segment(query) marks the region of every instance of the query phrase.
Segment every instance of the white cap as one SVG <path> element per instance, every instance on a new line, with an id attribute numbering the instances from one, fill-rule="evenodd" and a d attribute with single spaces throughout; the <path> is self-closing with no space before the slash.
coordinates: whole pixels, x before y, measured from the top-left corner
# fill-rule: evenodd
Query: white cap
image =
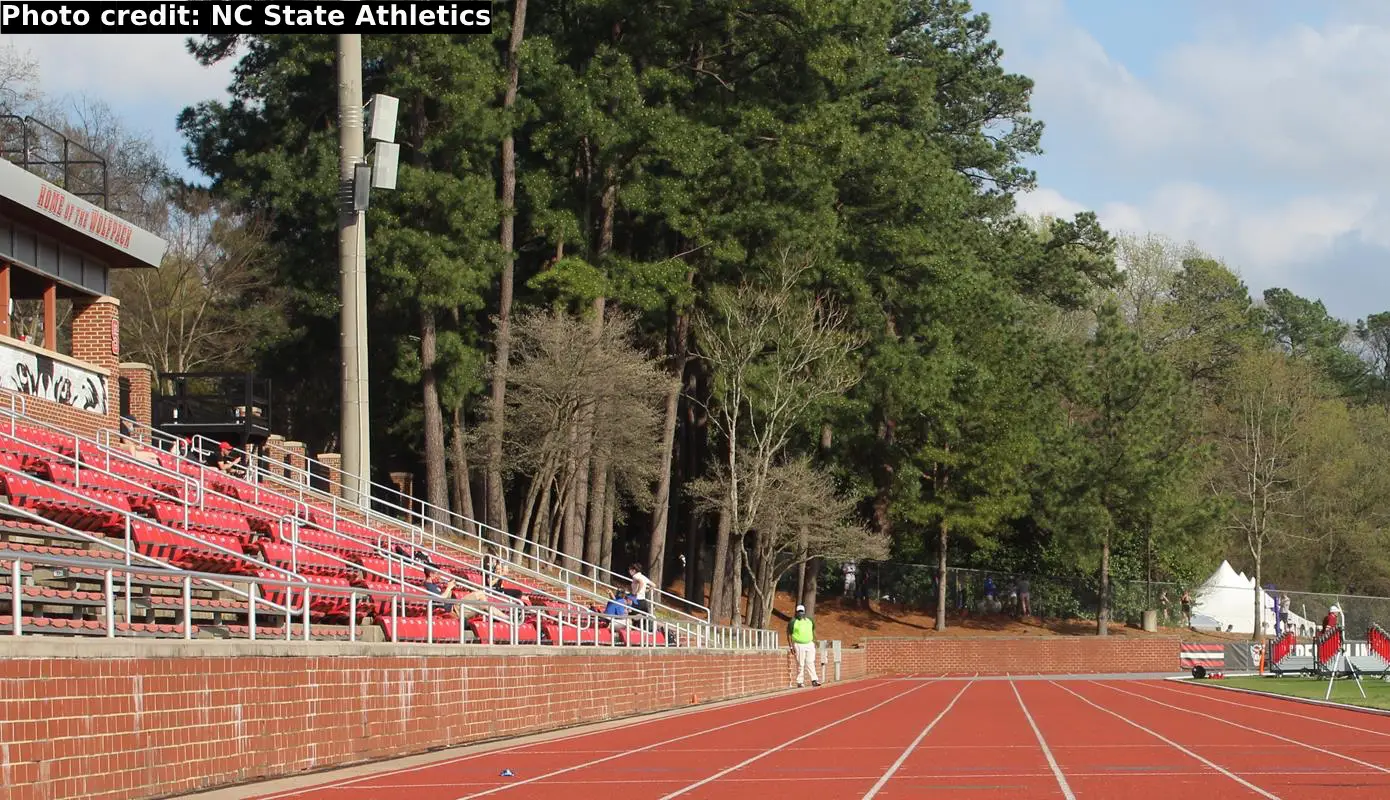
<path id="1" fill-rule="evenodd" d="M 799 603 L 796 607 L 795 611 L 799 613 L 805 611 L 805 606 L 800 604 Z"/>
<path id="2" fill-rule="evenodd" d="M 1337 605 L 1335 604 L 1330 607 L 1330 612 L 1340 614 L 1342 609 Z"/>

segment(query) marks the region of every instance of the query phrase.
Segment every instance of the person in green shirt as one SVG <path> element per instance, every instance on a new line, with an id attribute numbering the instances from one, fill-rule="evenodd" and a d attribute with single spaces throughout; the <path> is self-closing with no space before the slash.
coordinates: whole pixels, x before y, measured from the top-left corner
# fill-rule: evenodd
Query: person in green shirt
<path id="1" fill-rule="evenodd" d="M 797 660 L 797 688 L 804 687 L 804 682 L 808 672 L 813 687 L 821 685 L 816 672 L 815 665 L 816 652 L 813 620 L 808 617 L 804 605 L 797 605 L 794 618 L 788 622 L 788 637 Z"/>

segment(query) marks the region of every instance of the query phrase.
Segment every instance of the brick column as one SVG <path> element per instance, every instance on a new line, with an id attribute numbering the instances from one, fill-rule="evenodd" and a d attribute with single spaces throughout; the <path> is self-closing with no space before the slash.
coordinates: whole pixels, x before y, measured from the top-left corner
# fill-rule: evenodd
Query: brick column
<path id="1" fill-rule="evenodd" d="M 342 490 L 343 474 L 341 470 L 342 455 L 335 453 L 321 453 L 317 459 L 328 469 L 329 489 L 330 493 L 338 497 L 342 497 Z"/>
<path id="2" fill-rule="evenodd" d="M 278 434 L 271 434 L 267 439 L 265 446 L 265 459 L 268 463 L 267 468 L 272 476 L 285 478 L 286 471 L 285 466 L 287 454 L 284 446 L 285 442 L 284 437 Z"/>
<path id="3" fill-rule="evenodd" d="M 283 446 L 287 456 L 287 463 L 293 470 L 289 476 L 289 480 L 296 483 L 304 483 L 304 470 L 306 466 L 305 451 L 305 443 L 295 441 L 286 441 Z"/>
<path id="4" fill-rule="evenodd" d="M 129 402 L 131 418 L 144 426 L 152 426 L 152 397 L 156 374 L 152 367 L 142 363 L 128 362 L 119 365 L 119 376 L 128 383 L 130 394 Z"/>
<path id="5" fill-rule="evenodd" d="M 107 371 L 106 381 L 107 405 L 107 428 L 119 429 L 119 302 L 115 297 L 103 296 L 74 300 L 72 327 L 72 357 Z"/>
<path id="6" fill-rule="evenodd" d="M 413 497 L 413 473 L 409 472 L 391 472 L 389 475 L 394 487 L 403 495 L 408 498 Z M 409 507 L 409 503 L 403 504 Z"/>
<path id="7" fill-rule="evenodd" d="M 410 514 L 416 511 L 413 495 L 413 472 L 390 472 L 389 476 L 394 486 L 403 496 L 396 504 L 406 510 L 395 512 L 397 516 L 408 519 Z"/>

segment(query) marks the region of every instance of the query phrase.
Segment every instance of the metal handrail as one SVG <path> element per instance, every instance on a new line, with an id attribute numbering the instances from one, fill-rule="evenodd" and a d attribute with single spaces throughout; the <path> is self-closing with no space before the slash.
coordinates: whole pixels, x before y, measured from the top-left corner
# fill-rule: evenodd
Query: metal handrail
<path id="1" fill-rule="evenodd" d="M 204 497 L 209 474 L 215 475 L 218 480 L 230 484 L 251 487 L 258 501 L 263 484 L 237 477 L 209 467 L 199 461 L 183 457 L 177 452 L 169 452 L 171 457 L 196 467 L 199 476 L 197 480 Z M 306 519 L 313 510 L 325 510 L 300 499 L 267 489 L 267 493 L 290 504 L 295 513 L 293 518 L 283 518 L 282 522 L 291 521 L 295 526 L 299 525 L 300 518 Z M 330 529 L 334 533 L 364 544 L 372 544 L 340 530 L 337 522 L 355 522 L 338 513 L 336 498 L 327 498 L 323 499 L 332 506 L 329 510 L 334 526 Z M 415 529 L 391 517 L 380 515 L 376 521 L 387 523 L 394 527 L 398 526 L 402 528 L 404 533 L 411 534 L 410 539 L 404 540 L 393 537 L 388 533 L 384 535 L 392 543 L 408 543 L 414 546 L 418 544 L 414 539 Z M 532 593 L 554 601 L 567 604 L 574 602 L 567 592 L 572 588 L 566 585 L 567 595 L 563 598 L 538 586 L 528 587 Z M 96 446 L 103 452 L 111 452 L 115 449 L 110 443 L 112 434 L 119 440 L 127 440 L 140 444 L 139 440 L 119 432 L 105 431 L 107 444 L 96 443 Z M 135 422 L 139 427 L 144 428 L 156 439 L 162 438 L 177 449 L 182 449 L 183 440 L 177 438 Z M 211 448 L 206 445 L 216 441 L 200 436 L 194 436 L 189 441 L 193 452 L 200 454 L 210 452 Z M 352 564 L 331 553 L 301 542 L 296 538 L 293 546 L 323 555 L 346 564 Z M 436 569 L 465 586 L 470 586 L 488 591 L 488 589 L 446 570 Z M 219 496 L 224 497 L 239 505 L 259 513 L 264 513 L 264 509 L 254 504 L 219 493 Z M 245 456 L 248 466 L 252 463 L 254 455 L 234 448 L 232 452 Z M 363 571 L 393 580 L 390 576 L 383 576 L 368 568 L 353 564 L 353 566 Z M 376 545 L 380 547 L 381 531 L 372 531 L 379 536 Z M 455 558 L 439 553 L 434 553 L 442 557 Z M 551 580 L 538 573 L 534 573 L 538 577 Z M 180 471 L 179 476 L 188 478 Z M 521 571 L 530 572 L 521 566 Z M 83 441 L 78 437 L 74 437 L 76 441 Z M 595 594 L 596 599 L 604 599 Z"/>
<path id="2" fill-rule="evenodd" d="M 466 607 L 480 612 L 488 622 L 485 644 L 517 644 L 519 630 L 533 620 L 538 642 L 547 622 L 557 626 L 559 643 L 553 641 L 547 646 L 566 646 L 567 630 L 574 629 L 576 644 L 583 630 L 599 630 L 602 620 L 610 619 L 609 647 L 637 647 L 660 646 L 681 649 L 719 649 L 769 652 L 781 649 L 777 631 L 664 621 L 633 626 L 623 620 L 612 620 L 605 615 L 576 609 L 559 611 L 511 603 L 477 602 L 431 598 L 427 603 L 425 644 L 434 644 L 435 604 Z M 105 569 L 103 596 L 107 638 L 115 638 L 115 573 L 123 573 L 128 588 L 131 575 L 165 575 L 183 579 L 183 639 L 192 639 L 192 582 L 197 581 L 216 585 L 223 575 L 156 566 L 97 564 L 89 559 L 26 553 L 19 557 L 3 559 L 8 565 L 12 636 L 23 636 L 23 604 L 27 602 L 23 591 L 22 570 L 23 563 L 59 568 Z M 265 593 L 268 587 L 302 592 L 301 631 L 303 640 L 311 639 L 310 593 L 317 592 L 349 597 L 349 641 L 358 642 L 358 597 L 391 596 L 393 615 L 378 619 L 389 631 L 392 642 L 399 642 L 400 620 L 408 618 L 394 612 L 419 596 L 404 592 L 367 590 L 359 588 L 286 581 L 258 576 L 245 576 L 245 582 Z M 257 640 L 256 605 L 273 603 L 257 599 L 255 590 L 248 595 L 248 638 Z M 509 628 L 506 642 L 496 640 L 494 622 L 499 622 Z M 293 615 L 285 614 L 285 641 L 292 640 Z M 666 645 L 655 645 L 653 637 L 658 632 L 665 634 Z M 129 622 L 130 591 L 126 588 L 127 618 Z M 623 645 L 617 644 L 618 632 L 623 632 Z"/>
<path id="3" fill-rule="evenodd" d="M 193 541 L 200 545 L 231 556 L 259 569 L 270 569 L 303 581 L 302 577 L 269 564 L 265 564 L 238 551 L 234 551 L 202 539 L 187 531 L 181 531 L 148 518 L 138 517 L 133 513 L 64 486 L 34 478 L 26 473 L 0 464 L 0 474 L 13 475 L 29 480 L 37 481 L 67 497 L 74 498 L 85 504 L 119 516 L 123 520 L 126 556 L 137 555 L 132 542 L 132 522 L 138 521 L 143 525 L 176 535 L 181 538 Z M 39 519 L 46 523 L 72 531 L 78 530 L 13 504 L 12 498 L 7 498 L 6 503 L 10 508 L 25 512 L 25 516 Z M 148 556 L 143 557 L 158 563 L 165 563 Z"/>
<path id="4" fill-rule="evenodd" d="M 296 518 L 285 518 L 291 523 L 292 539 L 291 558 L 296 558 L 296 550 L 300 549 L 319 555 L 356 570 L 363 574 L 385 579 L 387 585 L 398 583 L 404 592 L 407 586 L 414 586 L 405 580 L 405 572 L 403 567 L 399 576 L 389 574 L 390 564 L 400 561 L 402 565 L 411 564 L 419 566 L 419 562 L 404 559 L 388 551 L 375 557 L 382 558 L 388 562 L 388 573 L 384 574 L 363 564 L 353 562 L 336 554 L 299 541 L 300 520 Z M 430 571 L 443 575 L 465 588 L 482 591 L 491 596 L 497 596 L 485 586 L 454 574 L 433 564 Z M 336 532 L 338 536 L 343 536 L 366 546 L 380 548 L 344 533 Z M 417 589 L 416 596 L 429 598 L 429 594 Z M 560 598 L 550 597 L 556 601 Z"/>
<path id="5" fill-rule="evenodd" d="M 532 542 L 536 555 L 528 555 L 523 551 L 490 539 L 467 528 L 494 533 L 504 540 L 516 539 L 513 534 L 405 494 L 394 488 L 369 481 L 371 489 L 394 495 L 404 501 L 463 521 L 463 528 L 377 496 L 374 492 L 367 506 L 351 506 L 358 512 L 385 522 L 399 524 L 400 520 L 378 512 L 369 505 L 379 505 L 416 519 L 411 528 L 430 529 L 432 540 L 439 540 L 437 527 L 465 539 L 473 539 L 478 542 L 476 555 L 481 555 L 494 548 L 509 554 L 508 562 L 538 577 L 551 577 L 525 567 L 523 559 L 542 560 L 561 573 L 560 580 L 599 600 L 607 599 L 601 593 L 582 589 L 584 583 L 603 583 L 607 588 L 619 582 L 628 583 L 631 578 L 603 567 L 563 553 L 538 542 Z M 300 477 L 299 481 L 289 480 L 290 484 L 312 491 L 313 480 L 323 480 L 330 488 L 323 499 L 333 502 L 336 509 L 340 494 L 348 488 L 330 475 L 335 471 L 347 476 L 341 469 L 330 467 L 305 454 L 305 467 L 301 468 L 289 463 L 275 462 L 275 468 Z M 681 610 L 678 606 L 691 607 L 709 618 L 709 608 L 653 586 L 650 590 L 660 597 L 672 599 L 673 603 L 653 602 L 654 607 L 678 616 L 698 620 L 697 616 Z M 267 459 L 234 448 L 236 453 L 244 456 L 248 465 L 255 464 L 252 474 L 273 479 L 278 477 L 260 464 Z M 568 560 L 595 571 L 592 577 L 564 566 L 559 560 Z M 315 465 L 321 468 L 323 474 L 317 474 L 310 468 Z M 330 490 L 337 486 L 341 491 L 337 495 Z"/>
<path id="6" fill-rule="evenodd" d="M 538 541 L 525 543 L 535 554 L 528 556 L 523 550 L 501 542 L 517 540 L 517 535 L 419 498 L 412 497 L 391 486 L 368 481 L 372 490 L 371 501 L 416 517 L 421 527 L 442 525 L 447 531 L 478 539 L 482 546 L 494 547 L 515 555 L 517 559 L 528 558 L 543 561 L 566 575 L 566 583 L 599 582 L 606 586 L 631 582 L 629 576 L 550 547 Z M 708 607 L 652 585 L 649 589 L 658 596 L 670 601 L 653 604 L 672 612 L 695 617 L 679 610 L 682 605 L 709 616 Z M 322 480 L 347 490 L 343 483 L 332 478 L 331 473 L 336 471 L 345 476 L 349 474 L 340 469 L 330 467 L 306 455 L 306 473 L 312 475 L 311 465 L 318 465 L 323 471 Z M 573 570 L 563 565 L 564 560 L 580 565 L 581 570 Z M 399 502 L 381 499 L 377 491 L 398 498 Z M 499 541 L 483 536 L 483 532 L 494 534 Z M 445 519 L 436 519 L 431 512 L 443 515 Z M 582 570 L 592 570 L 593 575 L 585 574 Z M 411 505 L 419 506 L 420 511 L 414 510 Z"/>
<path id="7" fill-rule="evenodd" d="M 22 410 L 15 410 L 12 401 L 10 410 L 0 408 L 0 420 L 9 419 L 9 433 L 0 428 L 1 433 L 31 446 L 51 452 L 54 456 L 74 463 L 77 470 L 76 462 L 80 459 L 82 442 L 96 446 L 98 452 L 105 456 L 107 471 L 113 456 L 117 461 L 155 472 L 201 498 L 201 485 L 191 477 L 166 468 L 161 464 L 147 462 L 115 448 L 104 448 L 97 442 L 39 420 L 32 419 Z M 37 443 L 25 441 L 19 437 L 17 427 L 22 422 L 25 426 L 52 433 L 72 441 L 73 455 L 69 456 Z M 186 496 L 181 502 L 188 502 Z M 114 473 L 116 477 L 126 478 Z"/>
<path id="8" fill-rule="evenodd" d="M 251 487 L 255 493 L 255 498 L 259 501 L 259 494 L 262 490 L 262 484 L 257 483 L 225 473 L 194 460 L 171 454 L 175 458 L 195 466 L 199 472 L 199 480 L 206 484 L 209 474 L 215 475 L 218 480 L 233 485 L 240 485 Z M 291 503 L 296 513 L 293 522 L 297 529 L 301 519 L 307 520 L 310 513 L 324 509 L 297 498 L 267 489 L 268 494 L 281 500 Z M 315 526 L 366 545 L 373 545 L 341 530 L 338 522 L 356 522 L 339 514 L 335 502 L 329 510 L 333 527 Z M 563 598 L 540 587 L 532 586 L 530 592 L 558 602 L 571 603 L 572 599 L 567 596 Z M 204 443 L 215 441 L 196 435 L 192 440 L 193 450 L 198 453 L 208 452 L 204 448 Z M 296 546 L 348 563 L 333 554 L 307 544 L 296 541 Z M 381 517 L 377 522 L 387 522 L 394 526 L 401 526 L 405 533 L 414 533 L 415 529 L 402 525 L 401 521 L 388 517 Z M 478 584 L 469 581 L 446 570 L 436 570 L 466 585 L 478 588 Z M 414 539 L 403 540 L 384 533 L 389 542 L 415 545 Z M 237 500 L 236 502 L 258 511 L 263 510 L 255 504 Z M 373 530 L 379 540 L 375 544 L 380 550 L 380 540 L 384 532 Z M 239 453 L 246 456 L 249 464 L 252 457 L 243 451 L 233 449 L 233 453 Z M 358 568 L 379 576 L 380 574 L 359 565 Z M 454 558 L 438 553 L 434 554 L 444 557 Z M 116 434 L 122 438 L 127 438 L 120 434 Z"/>
<path id="9" fill-rule="evenodd" d="M 130 539 L 131 521 L 136 517 L 129 512 L 85 495 L 58 484 L 43 482 L 61 495 L 79 498 L 84 503 L 118 515 L 125 520 L 126 536 L 126 545 L 124 549 L 116 548 L 109 542 L 15 506 L 8 506 L 15 515 L 34 520 L 71 533 L 87 541 L 120 550 L 124 555 L 127 567 L 133 567 L 132 560 L 139 560 L 158 565 L 178 574 L 193 574 L 211 576 L 206 579 L 219 588 L 247 598 L 253 607 L 257 602 L 253 592 L 249 595 L 231 586 L 225 586 L 222 582 L 232 578 L 241 583 L 259 584 L 269 582 L 295 587 L 304 587 L 303 604 L 292 604 L 293 594 L 288 599 L 292 602 L 282 606 L 263 599 L 262 604 L 284 611 L 287 617 L 297 613 L 309 614 L 308 595 L 316 584 L 304 577 L 201 539 L 195 534 L 169 527 L 155 521 L 140 519 L 142 523 L 171 533 L 177 537 L 196 542 L 202 546 L 234 556 L 254 566 L 257 571 L 266 570 L 287 576 L 289 580 L 279 581 L 257 576 L 237 575 L 233 576 L 210 573 L 196 573 L 176 568 L 150 556 L 143 556 L 135 552 Z M 650 617 L 652 625 L 659 625 L 668 630 L 680 629 L 689 632 L 700 640 L 715 643 L 722 642 L 731 647 L 745 648 L 770 632 L 775 638 L 775 632 L 761 631 L 744 628 L 737 629 L 713 625 L 702 620 L 692 619 L 688 622 L 673 622 L 669 620 L 659 620 L 654 614 Z M 292 516 L 284 519 L 291 522 L 291 554 L 299 548 L 321 554 L 339 563 L 351 565 L 356 570 L 386 578 L 388 583 L 394 579 L 389 575 L 383 576 L 374 570 L 304 544 L 298 541 L 299 518 Z M 182 479 L 191 477 L 149 464 L 113 450 L 108 446 L 93 442 L 80 436 L 72 435 L 75 453 L 81 451 L 83 443 L 96 447 L 108 456 L 115 455 L 147 468 Z M 563 623 L 565 619 L 590 616 L 605 617 L 588 610 L 574 607 L 562 609 L 537 609 L 527 606 L 518 607 L 536 610 L 538 622 L 553 618 Z M 497 597 L 487 586 L 481 586 L 455 575 L 446 568 L 430 565 L 436 572 L 453 578 L 457 583 L 483 591 L 485 597 Z M 15 412 L 13 398 L 11 402 L 11 414 L 15 420 L 37 428 L 51 427 L 23 416 L 22 412 Z M 277 496 L 290 503 L 292 508 L 310 508 L 308 503 L 268 490 L 271 495 Z M 399 559 L 403 563 L 418 563 L 411 559 L 400 559 L 397 554 L 384 550 L 381 555 L 391 563 Z M 399 595 L 425 599 L 427 603 L 434 602 L 428 594 L 402 590 Z M 253 486 L 257 492 L 262 488 L 217 471 L 219 478 Z M 560 602 L 570 603 L 533 586 L 532 592 Z M 65 456 L 42 445 L 30 441 L 30 445 L 61 458 Z M 337 594 L 356 591 L 352 588 L 337 586 L 326 589 Z M 27 473 L 0 466 L 3 471 L 33 480 Z M 206 466 L 197 463 L 200 481 L 206 481 Z M 350 534 L 335 530 L 338 535 L 366 544 L 370 544 Z M 416 544 L 412 541 L 397 539 L 389 534 L 383 536 L 390 542 Z M 387 521 L 396 526 L 404 527 L 400 521 L 387 517 L 381 517 L 382 521 Z M 411 534 L 424 534 L 418 528 L 408 528 Z M 334 508 L 334 520 L 349 521 L 344 517 L 337 515 Z M 405 590 L 404 573 L 402 569 L 401 586 Z M 59 431 L 65 439 L 71 434 L 64 431 Z M 205 488 L 200 482 L 198 488 L 200 492 Z M 447 601 L 454 605 L 463 601 Z M 101 470 L 88 464 L 88 468 Z M 379 535 L 384 535 L 379 531 L 372 531 Z M 378 539 L 378 551 L 382 550 Z M 12 424 L 11 431 L 16 431 Z"/>
<path id="10" fill-rule="evenodd" d="M 126 477 L 83 462 L 81 458 L 83 438 L 51 427 L 41 423 L 36 428 L 46 428 L 62 435 L 65 439 L 71 435 L 73 442 L 73 455 L 69 456 L 49 448 L 36 442 L 28 442 L 19 438 L 15 418 L 11 416 L 9 433 L 0 430 L 0 437 L 5 437 L 28 445 L 58 459 L 62 459 L 73 464 L 75 477 L 79 475 L 82 468 L 122 480 L 137 486 L 138 482 Z M 289 538 L 291 549 L 291 563 L 297 565 L 298 551 L 302 549 L 330 559 L 364 573 L 385 579 L 388 584 L 395 579 L 391 576 L 382 574 L 363 565 L 356 564 L 333 553 L 302 543 L 298 535 L 300 521 L 297 516 L 281 517 L 282 532 L 284 523 L 290 522 L 292 534 Z M 182 473 L 175 473 L 161 468 L 160 471 L 188 485 L 196 486 L 200 509 L 206 509 L 206 495 L 203 484 Z M 79 491 L 73 492 L 60 484 L 44 483 L 60 489 L 68 496 L 73 496 L 108 510 L 127 516 L 121 509 L 106 504 Z M 167 501 L 177 503 L 183 508 L 185 528 L 189 523 L 190 494 L 181 499 L 159 491 L 148 486 L 143 486 L 150 493 Z M 186 538 L 228 553 L 233 553 L 188 531 L 179 531 L 153 521 L 141 520 L 163 530 L 173 531 Z M 262 515 L 266 512 L 263 508 L 226 495 L 218 494 L 227 502 Z M 447 576 L 467 588 L 480 589 L 487 592 L 486 588 L 443 569 L 436 569 L 436 571 Z M 335 534 L 358 542 L 366 547 L 374 547 L 372 543 L 363 541 L 352 536 L 335 530 Z M 95 445 L 101 451 L 109 460 L 113 453 L 111 448 Z M 248 563 L 260 565 L 258 561 L 242 554 L 236 553 L 240 558 Z M 296 511 L 301 507 L 307 510 L 309 506 L 302 502 L 291 500 Z M 127 546 L 130 546 L 130 520 L 126 519 Z M 153 470 L 153 465 L 131 458 L 132 463 L 136 463 Z M 540 589 L 538 593 L 557 601 L 561 599 Z M 27 478 L 33 478 L 22 471 L 6 470 Z M 405 587 L 404 570 L 400 577 L 400 584 Z M 78 482 L 76 489 L 82 489 L 80 478 L 75 478 Z M 164 564 L 157 559 L 149 559 L 155 563 Z M 36 517 L 51 522 L 40 515 Z M 390 558 L 392 554 L 388 552 L 386 556 Z M 92 449 L 89 442 L 88 452 Z M 283 571 L 276 567 L 271 567 L 279 571 Z"/>
<path id="11" fill-rule="evenodd" d="M 165 570 L 172 570 L 180 573 L 189 572 L 156 558 L 138 553 L 130 545 L 130 519 L 125 520 L 125 546 L 118 546 L 109 539 L 93 535 L 89 533 L 55 521 L 7 501 L 0 504 L 8 515 L 30 520 L 49 526 L 65 534 L 78 537 L 89 543 L 121 553 L 126 567 L 148 566 L 144 564 L 134 564 L 137 560 Z M 251 595 L 233 586 L 227 585 L 229 577 L 243 578 L 222 574 L 206 581 L 219 589 L 249 599 Z M 289 615 L 296 612 L 289 604 L 282 605 L 264 599 L 262 602 Z M 129 574 L 127 574 L 127 617 L 130 611 L 130 595 Z M 298 575 L 296 584 L 304 583 L 304 579 Z M 110 567 L 109 563 L 101 562 L 101 567 Z M 24 560 L 33 560 L 26 553 Z"/>
<path id="12" fill-rule="evenodd" d="M 242 458 L 247 467 L 247 479 L 238 479 L 181 454 L 185 447 L 195 454 L 210 454 L 220 448 L 220 441 L 197 435 L 186 439 L 174 436 L 133 420 L 127 420 L 133 431 L 147 434 L 151 440 L 168 444 L 173 457 L 194 464 L 200 470 L 200 480 L 206 482 L 206 474 L 213 471 L 220 480 L 241 482 L 258 490 L 266 483 L 290 487 L 299 492 L 320 495 L 333 519 L 356 522 L 339 514 L 340 497 L 332 492 L 319 492 L 312 485 L 317 478 L 332 486 L 345 487 L 328 475 L 317 476 L 306 467 L 317 465 L 327 472 L 327 466 L 305 455 L 306 469 L 287 463 L 277 463 L 276 467 L 299 479 L 280 479 L 263 465 L 268 459 L 235 447 L 230 451 Z M 407 534 L 411 545 L 424 545 L 423 539 L 415 539 L 429 527 L 430 547 L 438 550 L 441 544 L 473 557 L 485 557 L 489 549 L 496 548 L 509 555 L 507 561 L 524 575 L 548 581 L 558 577 L 525 566 L 524 559 L 535 558 L 513 548 L 486 540 L 481 534 L 471 533 L 441 521 L 422 516 L 415 511 L 378 498 L 372 502 L 416 518 L 417 522 L 404 521 L 377 511 L 369 506 L 343 505 L 367 519 L 368 523 L 396 528 Z M 575 591 L 595 601 L 606 602 L 608 594 L 584 588 L 583 583 L 594 583 L 596 579 L 556 564 L 551 564 L 560 574 L 558 578 L 566 587 L 566 597 L 562 599 L 536 587 L 537 593 L 565 602 L 573 602 L 568 592 Z M 693 621 L 707 621 L 673 606 L 653 601 L 653 610 Z M 473 552 L 438 535 L 440 527 L 459 537 L 478 541 Z M 142 443 L 138 438 L 116 431 L 103 431 L 106 442 L 98 445 L 110 449 L 112 439 Z M 299 504 L 305 501 L 271 489 L 272 496 Z M 509 537 L 506 533 L 480 522 L 470 521 L 477 526 Z M 708 617 L 709 609 L 677 598 L 684 605 L 694 606 Z M 373 484 L 376 488 L 406 497 L 390 487 Z M 652 590 L 665 597 L 676 597 L 653 586 Z M 603 570 L 616 577 L 612 570 Z"/>
<path id="13" fill-rule="evenodd" d="M 173 454 L 177 458 L 181 458 L 196 466 L 205 481 L 208 471 L 218 475 L 220 480 L 244 483 L 258 491 L 268 483 L 292 487 L 302 493 L 321 494 L 321 501 L 329 507 L 313 506 L 316 510 L 326 510 L 334 521 L 357 523 L 339 512 L 340 498 L 335 495 L 319 493 L 307 484 L 315 476 L 304 470 L 305 482 L 301 484 L 290 481 L 282 483 L 260 465 L 256 455 L 234 447 L 231 452 L 245 458 L 251 480 L 237 478 L 210 468 L 200 462 Z M 417 546 L 424 546 L 423 530 L 419 527 L 371 509 L 345 505 L 343 507 L 362 515 L 369 525 L 386 526 L 397 529 L 409 538 L 402 540 L 387 532 L 375 530 L 390 541 Z M 532 592 L 560 602 L 573 603 L 570 592 L 575 591 L 595 601 L 604 602 L 607 596 L 561 577 L 560 581 L 565 585 L 566 596 L 562 598 L 537 586 L 529 587 Z M 486 558 L 486 545 L 482 545 L 481 552 L 472 552 L 438 535 L 438 531 L 430 531 L 430 545 L 436 551 L 445 547 L 456 550 L 469 557 Z M 190 451 L 199 454 L 208 453 L 220 445 L 219 441 L 200 436 L 190 438 Z M 508 559 L 508 563 L 524 575 L 546 581 L 557 580 L 553 577 Z M 693 621 L 705 622 L 677 609 L 654 604 L 654 607 Z M 306 502 L 275 490 L 266 490 L 273 496 L 310 507 Z M 177 445 L 182 441 L 150 428 L 152 433 L 171 439 Z M 444 526 L 448 529 L 463 537 L 470 534 Z M 336 524 L 332 530 L 340 535 L 347 535 L 338 530 Z M 124 434 L 116 433 L 119 438 L 128 439 Z M 584 576 L 579 576 L 586 582 L 592 580 Z M 570 575 L 578 575 L 571 571 L 563 570 Z M 255 479 L 261 477 L 269 479 L 264 481 Z M 294 469 L 292 465 L 286 465 L 287 469 Z M 510 552 L 517 553 L 509 548 L 503 548 Z"/>

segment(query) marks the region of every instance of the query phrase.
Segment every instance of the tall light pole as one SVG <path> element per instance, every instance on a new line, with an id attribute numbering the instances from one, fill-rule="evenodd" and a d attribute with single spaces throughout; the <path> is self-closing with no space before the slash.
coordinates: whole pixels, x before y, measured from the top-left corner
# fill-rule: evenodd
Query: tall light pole
<path id="1" fill-rule="evenodd" d="M 361 34 L 339 34 L 337 54 L 340 146 L 339 224 L 341 319 L 342 399 L 341 429 L 342 481 L 347 502 L 367 507 L 370 500 L 370 431 L 366 295 L 366 214 L 372 188 L 395 189 L 400 146 L 394 143 L 398 99 L 378 93 L 364 109 L 363 96 Z M 369 156 L 364 152 L 368 138 L 376 145 Z"/>
<path id="2" fill-rule="evenodd" d="M 359 201 L 357 174 L 359 165 L 365 165 L 362 96 L 362 55 L 360 34 L 339 34 L 337 53 L 340 147 L 339 232 L 340 261 L 342 390 L 341 439 L 343 481 L 347 502 L 365 505 L 370 496 L 370 445 L 367 344 L 365 245 L 365 204 Z"/>

